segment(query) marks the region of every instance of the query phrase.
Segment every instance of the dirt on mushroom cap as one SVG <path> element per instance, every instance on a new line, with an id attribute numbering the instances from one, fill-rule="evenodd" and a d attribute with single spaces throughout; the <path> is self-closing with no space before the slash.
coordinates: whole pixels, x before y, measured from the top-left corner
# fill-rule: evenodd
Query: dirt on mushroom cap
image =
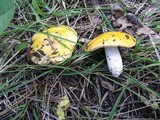
<path id="1" fill-rule="evenodd" d="M 103 47 L 114 46 L 116 47 L 117 46 L 127 47 L 131 47 L 135 46 L 136 42 L 136 40 L 132 35 L 122 32 L 116 31 L 112 31 L 114 32 L 107 32 L 100 35 L 93 39 L 89 42 L 88 43 L 85 49 L 85 51 L 93 51 Z"/>

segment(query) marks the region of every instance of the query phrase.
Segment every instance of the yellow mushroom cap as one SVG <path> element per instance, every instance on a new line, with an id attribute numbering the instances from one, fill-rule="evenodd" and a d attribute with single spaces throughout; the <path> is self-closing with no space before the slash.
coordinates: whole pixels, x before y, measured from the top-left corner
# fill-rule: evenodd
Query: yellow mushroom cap
<path id="1" fill-rule="evenodd" d="M 43 33 L 36 33 L 32 38 L 32 42 L 33 42 L 30 48 L 31 48 L 29 55 L 30 55 L 30 60 L 35 63 L 38 64 L 46 64 L 52 62 L 53 64 L 57 64 L 62 62 L 66 60 L 67 58 L 71 57 L 72 53 L 74 49 L 74 47 L 77 42 L 77 34 L 75 30 L 70 27 L 62 25 L 63 26 L 60 26 L 52 27 L 42 32 L 45 32 Z"/>
<path id="2" fill-rule="evenodd" d="M 88 43 L 85 49 L 85 51 L 93 51 L 103 47 L 107 47 L 111 46 L 115 47 L 118 46 L 127 47 L 131 47 L 135 46 L 136 42 L 136 39 L 132 36 L 126 33 L 117 31 L 112 31 L 114 32 L 107 32 L 100 35 L 93 39 L 89 42 Z"/>

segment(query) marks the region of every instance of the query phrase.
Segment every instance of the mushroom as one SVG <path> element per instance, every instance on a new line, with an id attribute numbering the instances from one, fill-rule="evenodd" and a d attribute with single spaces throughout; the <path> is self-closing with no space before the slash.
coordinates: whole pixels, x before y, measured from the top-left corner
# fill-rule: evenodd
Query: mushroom
<path id="1" fill-rule="evenodd" d="M 50 63 L 50 62 L 54 64 L 58 64 L 64 62 L 67 58 L 71 57 L 73 51 L 78 38 L 75 30 L 68 26 L 60 25 L 62 26 L 55 26 L 48 29 L 44 31 L 42 32 L 44 33 L 36 33 L 32 38 L 32 42 L 33 42 L 30 48 L 29 57 L 30 55 L 30 60 L 36 64 L 40 64 L 41 65 Z"/>
<path id="2" fill-rule="evenodd" d="M 123 66 L 122 59 L 120 53 L 118 49 L 118 46 L 127 47 L 131 47 L 135 46 L 136 42 L 136 39 L 132 36 L 126 33 L 117 31 L 112 31 L 114 32 L 106 32 L 98 36 L 92 40 L 88 42 L 86 47 L 85 50 L 86 51 L 93 51 L 104 47 L 105 49 L 106 58 L 108 66 L 108 68 L 114 77 L 118 77 L 123 71 Z"/>

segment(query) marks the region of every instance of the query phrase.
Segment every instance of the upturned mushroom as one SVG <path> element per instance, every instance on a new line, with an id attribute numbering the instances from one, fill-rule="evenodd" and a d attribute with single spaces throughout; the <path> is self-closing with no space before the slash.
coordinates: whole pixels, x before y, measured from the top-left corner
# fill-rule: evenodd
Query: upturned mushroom
<path id="1" fill-rule="evenodd" d="M 126 33 L 117 31 L 112 31 L 114 32 L 106 32 L 98 36 L 92 40 L 89 41 L 86 46 L 85 51 L 93 51 L 103 47 L 105 48 L 106 60 L 107 60 L 108 68 L 114 77 L 118 77 L 123 71 L 123 67 L 122 58 L 118 49 L 118 46 L 127 47 L 131 47 L 135 46 L 136 42 L 136 39 L 132 36 Z"/>
<path id="2" fill-rule="evenodd" d="M 33 42 L 30 48 L 29 57 L 30 55 L 30 60 L 36 64 L 40 64 L 41 65 L 50 63 L 50 62 L 54 64 L 58 64 L 64 62 L 67 58 L 71 57 L 73 51 L 76 43 L 77 43 L 77 39 L 78 39 L 76 31 L 70 27 L 62 25 L 60 26 L 55 26 L 48 29 L 44 31 L 42 32 L 44 33 L 36 33 L 32 38 L 32 42 Z"/>

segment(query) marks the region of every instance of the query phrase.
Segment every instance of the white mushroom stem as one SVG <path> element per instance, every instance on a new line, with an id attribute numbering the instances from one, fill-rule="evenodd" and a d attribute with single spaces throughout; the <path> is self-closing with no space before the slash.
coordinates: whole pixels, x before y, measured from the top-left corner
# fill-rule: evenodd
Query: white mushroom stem
<path id="1" fill-rule="evenodd" d="M 105 47 L 106 61 L 107 59 L 108 68 L 114 77 L 118 77 L 123 71 L 123 65 L 121 56 L 119 51 L 117 47 Z"/>

